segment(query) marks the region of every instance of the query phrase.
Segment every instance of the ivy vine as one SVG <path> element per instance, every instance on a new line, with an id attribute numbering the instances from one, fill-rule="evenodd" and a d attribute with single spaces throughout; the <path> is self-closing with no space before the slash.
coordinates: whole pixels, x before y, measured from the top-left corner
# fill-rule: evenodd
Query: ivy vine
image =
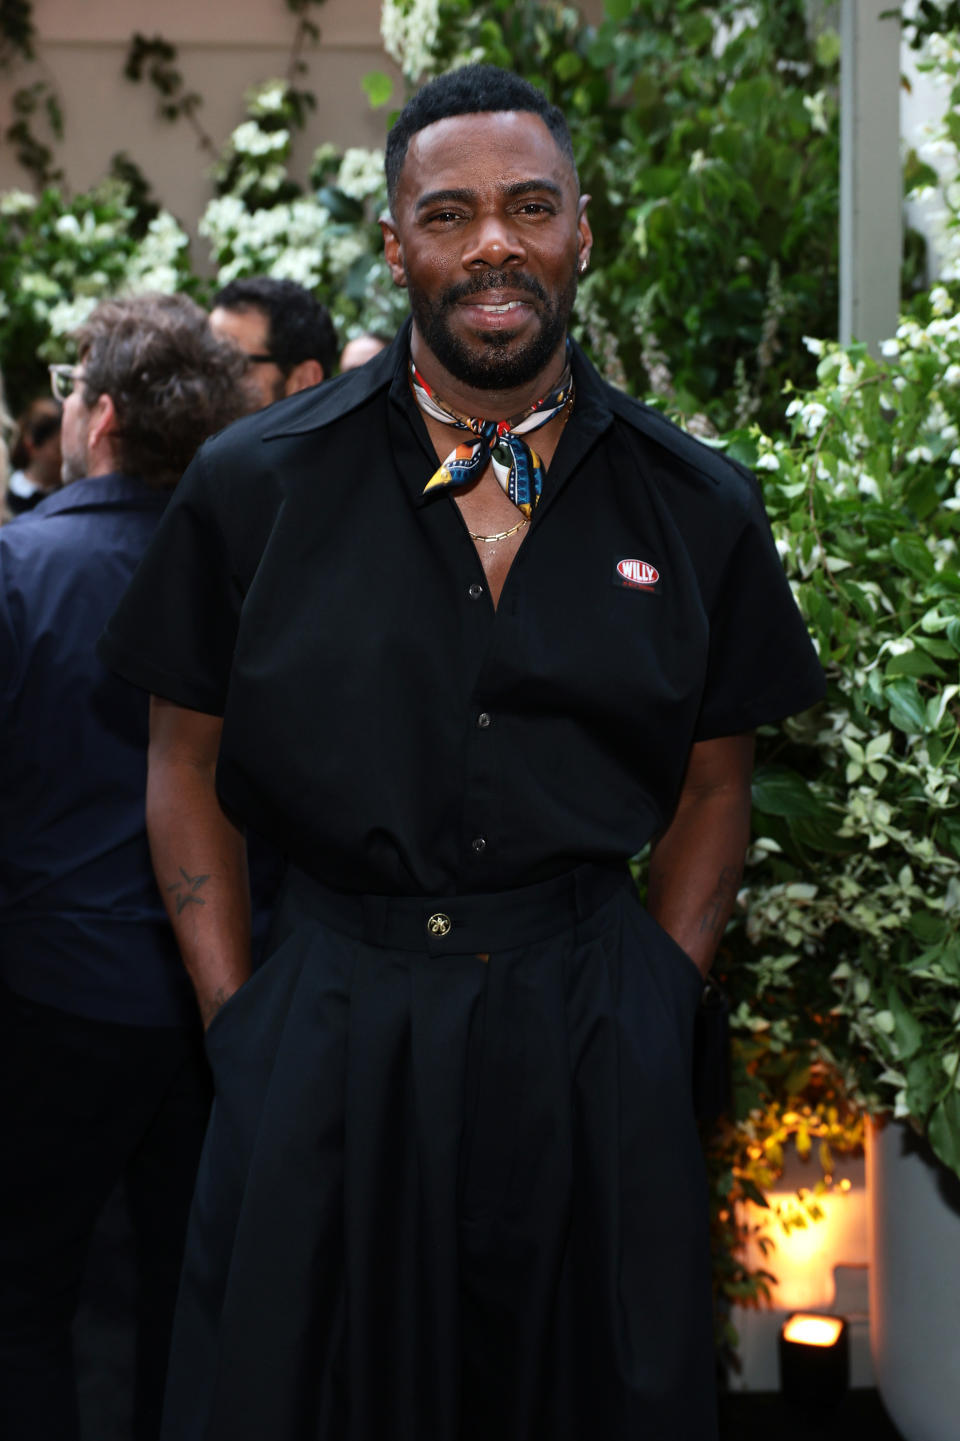
<path id="1" fill-rule="evenodd" d="M 12 96 L 13 119 L 3 132 L 3 139 L 14 148 L 19 164 L 31 175 L 39 189 L 63 179 L 63 171 L 56 166 L 54 152 L 46 136 L 55 141 L 61 140 L 63 135 L 63 113 L 59 98 L 49 77 L 44 76 L 17 89 Z M 35 43 L 36 37 L 32 0 L 0 0 L 0 74 L 12 71 L 19 63 L 37 64 Z M 40 122 L 40 133 L 35 127 Z"/>
<path id="2" fill-rule="evenodd" d="M 159 98 L 157 108 L 160 118 L 171 123 L 181 119 L 185 119 L 195 133 L 199 147 L 211 156 L 216 156 L 217 148 L 213 140 L 200 121 L 197 113 L 203 102 L 199 93 L 188 89 L 176 63 L 178 53 L 176 47 L 159 35 L 149 38 L 138 32 L 134 32 L 124 66 L 124 76 L 132 82 L 139 83 L 145 80 L 156 90 Z"/>

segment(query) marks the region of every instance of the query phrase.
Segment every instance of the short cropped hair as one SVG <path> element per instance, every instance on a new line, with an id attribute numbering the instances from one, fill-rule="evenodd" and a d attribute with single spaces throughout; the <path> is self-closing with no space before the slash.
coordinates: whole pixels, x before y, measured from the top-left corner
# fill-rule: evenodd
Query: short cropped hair
<path id="1" fill-rule="evenodd" d="M 533 113 L 541 118 L 576 175 L 576 166 L 570 132 L 564 114 L 529 82 L 513 72 L 492 65 L 474 64 L 454 70 L 431 81 L 414 94 L 403 108 L 387 136 L 385 162 L 388 197 L 392 209 L 410 140 L 417 132 L 442 119 L 469 114 L 513 111 Z"/>
<path id="2" fill-rule="evenodd" d="M 293 281 L 266 276 L 253 276 L 232 281 L 215 295 L 211 307 L 240 312 L 256 309 L 268 318 L 270 352 L 280 369 L 287 373 L 303 361 L 313 359 L 319 362 L 327 379 L 333 375 L 339 351 L 337 336 L 327 309 L 310 291 Z"/>
<path id="3" fill-rule="evenodd" d="M 245 409 L 242 381 L 245 362 L 236 347 L 213 336 L 206 313 L 185 295 L 146 294 L 100 302 L 75 336 L 83 369 L 83 402 L 92 407 L 101 394 L 111 396 L 118 424 L 111 436 L 119 469 L 158 489 L 173 489 L 203 440 L 238 417 Z"/>

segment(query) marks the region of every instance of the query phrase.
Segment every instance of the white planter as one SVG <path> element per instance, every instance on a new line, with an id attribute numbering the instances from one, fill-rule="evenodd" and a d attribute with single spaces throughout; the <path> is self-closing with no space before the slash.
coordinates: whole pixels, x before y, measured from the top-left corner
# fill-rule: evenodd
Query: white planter
<path id="1" fill-rule="evenodd" d="M 931 1156 L 903 1123 L 871 1126 L 867 1151 L 867 1173 L 871 1215 L 870 1332 L 877 1386 L 887 1410 L 906 1441 L 956 1441 L 960 1433 L 960 1182 Z"/>

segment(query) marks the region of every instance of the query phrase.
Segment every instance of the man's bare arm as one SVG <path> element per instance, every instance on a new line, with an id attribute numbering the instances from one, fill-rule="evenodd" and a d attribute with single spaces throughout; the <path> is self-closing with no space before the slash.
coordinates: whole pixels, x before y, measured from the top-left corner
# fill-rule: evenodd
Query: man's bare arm
<path id="1" fill-rule="evenodd" d="M 648 909 L 706 975 L 734 905 L 741 879 L 750 826 L 750 789 L 755 741 L 751 733 L 696 743 L 692 748 L 679 801 L 671 824 L 655 844 L 649 866 Z"/>
<path id="2" fill-rule="evenodd" d="M 153 697 L 151 701 L 147 807 L 147 827 L 155 873 L 185 964 L 195 987 L 204 1027 L 250 975 L 250 904 L 245 837 L 221 809 L 215 790 L 215 771 L 222 727 L 221 719 Z"/>

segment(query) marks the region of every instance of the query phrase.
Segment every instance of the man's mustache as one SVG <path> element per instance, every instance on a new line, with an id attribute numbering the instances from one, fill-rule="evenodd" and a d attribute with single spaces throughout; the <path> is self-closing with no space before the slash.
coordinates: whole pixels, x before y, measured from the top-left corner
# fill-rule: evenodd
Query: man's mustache
<path id="1" fill-rule="evenodd" d="M 534 278 L 515 272 L 490 271 L 481 273 L 450 288 L 441 297 L 441 305 L 453 305 L 464 299 L 489 291 L 506 289 L 525 292 L 541 302 L 547 302 L 547 295 L 542 285 Z"/>

